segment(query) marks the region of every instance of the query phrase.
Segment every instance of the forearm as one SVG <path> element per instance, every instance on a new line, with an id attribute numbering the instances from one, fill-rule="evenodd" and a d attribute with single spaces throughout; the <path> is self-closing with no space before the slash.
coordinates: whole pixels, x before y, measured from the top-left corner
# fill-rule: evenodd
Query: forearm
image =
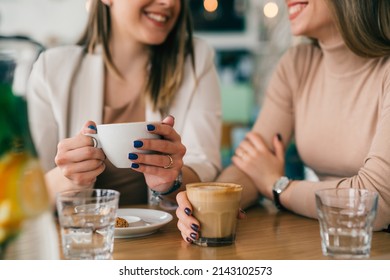
<path id="1" fill-rule="evenodd" d="M 379 204 L 377 216 L 374 226 L 374 230 L 380 230 L 387 227 L 389 223 L 389 210 L 390 208 L 383 196 L 383 190 L 377 189 L 371 186 L 367 183 L 360 185 L 355 180 L 357 176 L 350 178 L 345 178 L 338 180 L 316 182 L 306 181 L 293 181 L 287 189 L 280 195 L 281 204 L 286 208 L 297 214 L 312 218 L 317 218 L 316 204 L 315 199 L 315 193 L 317 190 L 331 188 L 355 188 L 366 189 L 380 193 L 379 194 Z"/>

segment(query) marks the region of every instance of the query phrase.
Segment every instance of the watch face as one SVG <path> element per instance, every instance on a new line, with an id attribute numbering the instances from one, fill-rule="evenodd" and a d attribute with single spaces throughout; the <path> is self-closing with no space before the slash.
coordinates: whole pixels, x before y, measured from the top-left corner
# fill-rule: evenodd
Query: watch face
<path id="1" fill-rule="evenodd" d="M 289 183 L 289 179 L 286 177 L 284 176 L 280 178 L 275 184 L 273 189 L 278 193 L 280 193 L 285 190 L 285 189 L 288 185 Z"/>

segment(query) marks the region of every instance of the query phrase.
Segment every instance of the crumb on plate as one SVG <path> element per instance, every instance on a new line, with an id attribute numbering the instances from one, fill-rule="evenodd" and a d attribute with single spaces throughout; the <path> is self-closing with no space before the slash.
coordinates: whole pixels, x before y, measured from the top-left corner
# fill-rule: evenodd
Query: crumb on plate
<path id="1" fill-rule="evenodd" d="M 119 217 L 116 218 L 116 223 L 115 227 L 120 228 L 129 227 L 129 223 L 123 218 Z"/>

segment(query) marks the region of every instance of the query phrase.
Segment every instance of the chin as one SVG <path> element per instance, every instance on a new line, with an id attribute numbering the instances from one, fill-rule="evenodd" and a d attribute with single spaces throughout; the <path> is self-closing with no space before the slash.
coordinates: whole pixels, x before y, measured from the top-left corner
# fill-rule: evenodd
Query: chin
<path id="1" fill-rule="evenodd" d="M 291 34 L 294 36 L 304 36 L 304 34 L 298 30 L 291 28 Z"/>
<path id="2" fill-rule="evenodd" d="M 160 45 L 164 43 L 166 41 L 167 37 L 168 36 L 163 36 L 159 37 L 153 36 L 154 37 L 145 38 L 144 43 L 150 45 Z"/>
<path id="3" fill-rule="evenodd" d="M 164 43 L 165 41 L 166 40 L 161 40 L 159 41 L 155 41 L 148 43 L 151 45 L 156 45 L 154 46 L 159 45 L 160 45 Z"/>
<path id="4" fill-rule="evenodd" d="M 308 36 L 308 34 L 306 26 L 297 24 L 291 24 L 290 28 L 292 35 L 297 36 Z"/>

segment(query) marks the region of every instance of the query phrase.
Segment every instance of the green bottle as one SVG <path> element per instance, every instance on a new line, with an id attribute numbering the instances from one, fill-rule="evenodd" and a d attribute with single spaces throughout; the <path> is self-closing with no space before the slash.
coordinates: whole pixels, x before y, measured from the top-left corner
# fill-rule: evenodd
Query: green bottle
<path id="1" fill-rule="evenodd" d="M 9 56 L 0 54 L 0 183 L 0 259 L 58 259 L 58 244 L 55 227 L 44 177 L 30 132 L 28 122 L 27 105 L 24 97 L 13 95 L 13 77 L 17 65 L 16 60 Z"/>

